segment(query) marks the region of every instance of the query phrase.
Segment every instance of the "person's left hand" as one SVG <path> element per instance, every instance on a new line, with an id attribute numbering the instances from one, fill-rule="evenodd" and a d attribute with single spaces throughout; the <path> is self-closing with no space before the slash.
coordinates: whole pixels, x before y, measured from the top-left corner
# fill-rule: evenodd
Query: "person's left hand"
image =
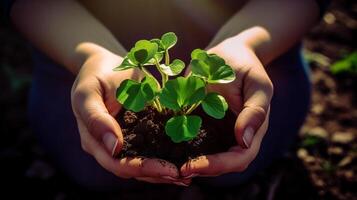
<path id="1" fill-rule="evenodd" d="M 259 60 L 254 51 L 247 45 L 237 42 L 233 42 L 228 39 L 207 51 L 218 55 L 224 59 L 236 72 L 236 80 L 228 84 L 209 85 L 209 89 L 217 92 L 224 96 L 229 104 L 229 108 L 237 115 L 234 131 L 238 145 L 234 146 L 225 152 L 209 155 L 205 155 L 189 161 L 184 164 L 180 170 L 183 177 L 191 178 L 195 176 L 216 176 L 227 173 L 234 172 L 241 172 L 245 170 L 257 155 L 263 138 L 267 130 L 269 118 L 270 103 L 273 93 L 273 86 L 262 64 Z"/>

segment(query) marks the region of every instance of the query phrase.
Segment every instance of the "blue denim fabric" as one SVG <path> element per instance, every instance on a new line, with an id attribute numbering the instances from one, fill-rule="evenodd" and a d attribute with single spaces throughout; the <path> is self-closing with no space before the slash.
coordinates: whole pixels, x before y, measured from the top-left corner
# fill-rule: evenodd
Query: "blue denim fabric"
<path id="1" fill-rule="evenodd" d="M 58 165 L 62 169 L 76 182 L 85 187 L 100 190 L 122 188 L 134 186 L 137 182 L 133 180 L 125 180 L 116 177 L 99 166 L 94 158 L 84 152 L 81 148 L 79 135 L 75 119 L 71 108 L 70 95 L 71 87 L 75 78 L 72 74 L 37 51 L 34 51 L 34 58 L 35 66 L 33 83 L 30 94 L 29 109 L 30 122 L 34 131 L 40 142 L 48 153 Z M 271 104 L 271 108 L 270 123 L 267 134 L 264 138 L 261 149 L 256 159 L 253 161 L 245 172 L 228 174 L 213 178 L 198 178 L 197 181 L 216 186 L 230 186 L 241 183 L 259 171 L 270 165 L 273 160 L 282 156 L 289 148 L 296 138 L 299 128 L 302 124 L 307 113 L 310 99 L 310 86 L 307 66 L 304 62 L 301 53 L 301 47 L 298 45 L 284 55 L 277 59 L 267 67 L 267 71 L 274 85 L 274 95 Z"/>

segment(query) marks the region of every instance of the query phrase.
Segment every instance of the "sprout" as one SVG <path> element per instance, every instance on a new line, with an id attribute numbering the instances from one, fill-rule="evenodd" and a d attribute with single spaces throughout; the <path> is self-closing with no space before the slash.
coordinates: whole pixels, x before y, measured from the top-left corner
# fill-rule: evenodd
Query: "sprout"
<path id="1" fill-rule="evenodd" d="M 192 72 L 186 77 L 176 77 L 170 80 L 169 77 L 173 77 L 179 75 L 185 67 L 185 63 L 179 59 L 175 59 L 170 63 L 169 51 L 177 42 L 177 36 L 172 32 L 164 34 L 161 39 L 143 40 L 136 42 L 134 47 L 129 51 L 120 65 L 112 70 L 119 71 L 133 68 L 137 68 L 144 72 L 145 76 L 140 82 L 128 79 L 123 81 L 118 88 L 116 94 L 118 102 L 122 104 L 124 108 L 135 112 L 139 112 L 147 106 L 152 106 L 159 112 L 166 112 L 170 109 L 174 115 L 165 123 L 165 132 L 170 137 L 173 142 L 178 143 L 191 140 L 197 136 L 203 120 L 198 116 L 191 114 L 200 104 L 207 115 L 217 119 L 223 119 L 228 108 L 228 105 L 224 97 L 215 92 L 207 92 L 207 84 L 222 84 L 232 82 L 235 78 L 235 74 L 232 68 L 220 57 L 214 54 L 209 54 L 205 51 L 200 49 L 195 49 L 191 54 L 191 62 Z M 162 78 L 161 83 L 146 69 L 153 65 L 160 73 Z M 164 59 L 164 63 L 160 62 Z"/>

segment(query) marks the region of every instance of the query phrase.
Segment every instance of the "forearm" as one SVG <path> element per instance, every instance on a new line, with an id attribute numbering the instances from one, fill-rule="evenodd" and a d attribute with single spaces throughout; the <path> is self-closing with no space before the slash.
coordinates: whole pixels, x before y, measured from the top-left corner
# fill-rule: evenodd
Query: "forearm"
<path id="1" fill-rule="evenodd" d="M 223 26 L 209 45 L 208 48 L 212 47 L 229 38 L 230 43 L 244 44 L 253 48 L 262 63 L 266 65 L 287 50 L 299 40 L 314 24 L 318 18 L 318 6 L 314 0 L 258 0 L 251 0 Z"/>
<path id="2" fill-rule="evenodd" d="M 121 55 L 125 55 L 125 50 L 109 31 L 84 8 L 80 4 L 73 0 L 50 1 L 42 0 L 17 0 L 14 4 L 11 13 L 11 18 L 14 24 L 24 35 L 29 41 L 44 52 L 55 61 L 64 66 L 69 70 L 76 74 L 87 57 L 94 53 L 108 51 Z"/>

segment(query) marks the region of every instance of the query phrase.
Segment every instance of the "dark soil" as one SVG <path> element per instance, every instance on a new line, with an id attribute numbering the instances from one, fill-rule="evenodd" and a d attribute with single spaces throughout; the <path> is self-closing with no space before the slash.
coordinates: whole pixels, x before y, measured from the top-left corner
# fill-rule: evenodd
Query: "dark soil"
<path id="1" fill-rule="evenodd" d="M 226 118 L 219 120 L 215 119 L 203 114 L 203 111 L 198 109 L 193 114 L 199 115 L 203 118 L 202 126 L 197 137 L 192 140 L 186 142 L 176 143 L 172 142 L 169 136 L 166 135 L 164 128 L 166 121 L 173 115 L 168 112 L 166 115 L 158 112 L 154 109 L 150 107 L 146 107 L 144 111 L 137 113 L 130 111 L 122 111 L 118 116 L 118 121 L 122 129 L 124 140 L 124 147 L 118 157 L 125 157 L 142 156 L 150 158 L 158 158 L 166 160 L 175 164 L 178 168 L 187 161 L 201 155 L 213 154 L 226 151 L 236 143 L 233 129 L 234 129 L 235 118 L 233 113 L 227 112 Z"/>

